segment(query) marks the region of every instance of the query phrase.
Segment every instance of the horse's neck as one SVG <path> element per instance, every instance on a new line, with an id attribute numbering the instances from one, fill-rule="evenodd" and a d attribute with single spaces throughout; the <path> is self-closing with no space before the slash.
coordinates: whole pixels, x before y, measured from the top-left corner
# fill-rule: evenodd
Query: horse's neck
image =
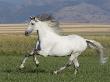
<path id="1" fill-rule="evenodd" d="M 58 34 L 53 31 L 50 27 L 48 28 L 42 27 L 44 28 L 40 28 L 39 31 L 39 39 L 41 40 L 47 38 L 51 39 L 60 37 Z"/>

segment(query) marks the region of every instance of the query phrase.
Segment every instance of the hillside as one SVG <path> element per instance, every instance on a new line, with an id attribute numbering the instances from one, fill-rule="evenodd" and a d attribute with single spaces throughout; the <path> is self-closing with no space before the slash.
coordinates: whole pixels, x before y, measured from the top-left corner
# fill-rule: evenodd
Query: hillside
<path id="1" fill-rule="evenodd" d="M 75 6 L 71 6 L 65 7 L 57 12 L 56 15 L 56 17 L 60 19 L 62 21 L 67 21 L 68 19 L 69 22 L 73 21 L 74 22 L 89 23 L 110 23 L 110 17 L 107 11 L 104 10 L 96 6 L 90 4 L 84 3 L 80 3 L 82 4 L 79 4 Z"/>
<path id="2" fill-rule="evenodd" d="M 110 0 L 44 0 L 46 1 L 38 0 L 23 0 L 15 1 L 17 0 L 12 1 L 6 0 L 0 0 L 0 23 L 21 23 L 27 21 L 28 17 L 33 15 L 37 15 L 43 13 L 50 13 L 54 15 L 55 17 L 61 21 L 70 22 L 68 21 L 74 22 L 78 22 L 78 23 L 82 22 L 87 23 L 110 23 Z"/>

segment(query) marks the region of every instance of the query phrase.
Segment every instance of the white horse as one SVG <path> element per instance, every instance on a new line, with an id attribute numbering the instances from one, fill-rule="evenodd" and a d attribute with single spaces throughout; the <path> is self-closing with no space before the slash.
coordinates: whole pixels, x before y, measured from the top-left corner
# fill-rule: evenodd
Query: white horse
<path id="1" fill-rule="evenodd" d="M 53 72 L 56 74 L 61 71 L 65 69 L 65 68 L 71 66 L 69 65 L 74 64 L 75 68 L 75 69 L 74 73 L 76 74 L 78 70 L 79 66 L 78 60 L 77 59 L 80 54 L 84 51 L 86 50 L 87 46 L 89 46 L 96 49 L 100 54 L 100 61 L 102 64 L 106 63 L 107 59 L 104 54 L 103 50 L 103 46 L 100 43 L 93 40 L 84 39 L 83 37 L 76 35 L 74 35 L 62 36 L 57 33 L 54 28 L 58 28 L 58 24 L 52 16 L 48 15 L 38 15 L 40 16 L 30 17 L 30 21 L 29 26 L 26 30 L 25 33 L 26 36 L 32 33 L 32 31 L 37 31 L 38 36 L 38 40 L 35 47 L 30 54 L 27 54 L 22 62 L 22 65 L 21 63 L 20 68 L 24 68 L 24 64 L 26 60 L 27 60 L 29 56 L 33 56 L 35 63 L 38 67 L 39 63 L 39 62 L 35 56 L 35 54 L 45 56 L 43 57 L 52 56 L 68 56 L 68 55 L 70 56 L 68 61 L 66 65 L 65 65 L 59 69 Z"/>

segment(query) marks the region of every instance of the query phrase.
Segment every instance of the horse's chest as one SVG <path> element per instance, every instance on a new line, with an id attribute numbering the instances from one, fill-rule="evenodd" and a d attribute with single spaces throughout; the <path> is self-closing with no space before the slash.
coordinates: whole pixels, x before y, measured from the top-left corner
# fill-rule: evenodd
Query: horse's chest
<path id="1" fill-rule="evenodd" d="M 41 41 L 41 43 L 37 46 L 38 52 L 39 54 L 45 57 L 48 56 L 48 55 L 50 51 L 54 45 L 54 43 L 53 42 Z"/>
<path id="2" fill-rule="evenodd" d="M 51 47 L 54 43 L 49 41 L 42 41 L 40 45 L 42 49 L 46 49 Z"/>

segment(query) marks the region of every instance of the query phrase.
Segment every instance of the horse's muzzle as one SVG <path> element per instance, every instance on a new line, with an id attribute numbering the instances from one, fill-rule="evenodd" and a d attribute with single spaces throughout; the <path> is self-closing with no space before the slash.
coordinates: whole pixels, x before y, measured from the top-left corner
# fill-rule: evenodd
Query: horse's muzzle
<path id="1" fill-rule="evenodd" d="M 25 36 L 29 36 L 29 32 L 25 31 Z"/>

